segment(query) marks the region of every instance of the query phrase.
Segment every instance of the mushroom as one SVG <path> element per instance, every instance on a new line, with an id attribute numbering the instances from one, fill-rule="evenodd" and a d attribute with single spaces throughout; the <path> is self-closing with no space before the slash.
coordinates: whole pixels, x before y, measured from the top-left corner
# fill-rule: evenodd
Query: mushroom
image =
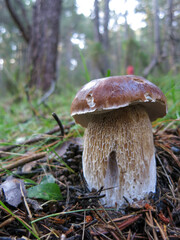
<path id="1" fill-rule="evenodd" d="M 102 199 L 102 203 L 108 206 L 121 206 L 124 202 L 124 196 L 131 203 L 135 199 L 139 200 L 142 199 L 151 192 L 155 192 L 156 184 L 156 173 L 155 152 L 151 122 L 165 115 L 167 111 L 166 102 L 166 98 L 160 89 L 155 85 L 142 77 L 131 75 L 117 76 L 93 80 L 83 86 L 76 95 L 71 106 L 71 114 L 75 121 L 85 128 L 83 159 L 83 173 L 90 190 L 99 189 L 103 186 L 106 196 Z"/>

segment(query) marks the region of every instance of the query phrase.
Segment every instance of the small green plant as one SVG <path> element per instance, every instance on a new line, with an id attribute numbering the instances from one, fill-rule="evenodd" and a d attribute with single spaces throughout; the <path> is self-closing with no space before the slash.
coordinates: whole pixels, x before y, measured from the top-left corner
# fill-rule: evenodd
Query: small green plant
<path id="1" fill-rule="evenodd" d="M 55 182 L 55 178 L 51 175 L 47 175 L 42 179 L 41 183 L 28 189 L 28 197 L 31 198 L 41 199 L 48 200 L 62 200 L 62 197 L 61 192 L 59 187 Z"/>

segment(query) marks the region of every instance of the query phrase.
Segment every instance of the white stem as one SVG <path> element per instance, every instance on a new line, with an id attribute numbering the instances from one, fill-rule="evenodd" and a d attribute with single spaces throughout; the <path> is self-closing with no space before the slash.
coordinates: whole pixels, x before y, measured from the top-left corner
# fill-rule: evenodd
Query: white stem
<path id="1" fill-rule="evenodd" d="M 94 188 L 98 190 L 102 185 L 105 188 L 112 188 L 107 190 L 106 191 L 106 196 L 101 203 L 105 203 L 109 206 L 114 206 L 116 204 L 120 205 L 124 202 L 123 195 L 131 202 L 134 199 L 142 199 L 147 194 L 155 191 L 156 179 L 156 169 L 154 147 L 152 129 L 148 115 L 142 106 L 137 105 L 135 106 L 131 106 L 117 110 L 102 114 L 98 114 L 94 115 L 93 120 L 89 123 L 85 133 L 83 159 L 83 172 L 88 185 L 91 190 Z"/>

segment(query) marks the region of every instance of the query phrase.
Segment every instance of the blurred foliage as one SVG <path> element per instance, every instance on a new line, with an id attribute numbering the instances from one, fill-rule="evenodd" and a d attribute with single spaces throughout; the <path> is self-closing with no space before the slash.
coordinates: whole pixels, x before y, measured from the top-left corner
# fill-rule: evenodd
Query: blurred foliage
<path id="1" fill-rule="evenodd" d="M 138 42 L 138 41 L 133 38 L 131 38 L 126 41 L 123 42 L 122 46 L 125 53 L 125 66 L 132 65 L 134 66 L 135 70 L 135 74 L 140 75 L 142 75 L 141 74 L 143 70 L 148 64 L 148 56 L 145 50 L 145 47 Z M 139 61 L 136 60 L 139 59 Z"/>
<path id="2" fill-rule="evenodd" d="M 172 72 L 169 72 L 169 73 L 163 76 L 155 76 L 157 77 L 151 76 L 149 77 L 150 81 L 154 82 L 157 85 L 157 87 L 158 85 L 165 95 L 167 99 L 168 109 L 168 113 L 165 118 L 166 119 L 180 119 L 180 78 L 180 74 L 176 75 L 173 75 Z"/>
<path id="3" fill-rule="evenodd" d="M 26 81 L 27 83 L 25 68 L 26 65 L 27 47 L 23 40 L 19 31 L 12 20 L 5 6 L 4 1 L 0 1 L 1 18 L 0 27 L 0 96 L 1 100 L 0 109 L 0 129 L 2 141 L 14 142 L 19 136 L 27 138 L 46 131 L 57 125 L 50 114 L 55 111 L 60 117 L 64 123 L 71 120 L 70 113 L 70 106 L 77 90 L 81 86 L 89 80 L 89 75 L 91 79 L 101 77 L 95 66 L 100 62 L 99 56 L 102 54 L 103 48 L 99 43 L 94 42 L 94 37 L 93 14 L 88 17 L 78 12 L 78 8 L 75 0 L 64 0 L 61 22 L 60 39 L 58 47 L 58 78 L 55 91 L 44 104 L 39 105 L 39 100 L 41 97 L 41 92 L 37 89 L 26 89 Z M 126 74 L 126 65 L 131 64 L 135 67 L 135 74 L 142 75 L 144 68 L 148 65 L 152 58 L 154 50 L 153 15 L 152 2 L 147 0 L 138 0 L 138 4 L 135 11 L 143 13 L 145 25 L 135 31 L 128 26 L 128 37 L 126 40 L 125 31 L 125 23 L 119 23 L 119 19 L 124 18 L 124 15 L 118 13 L 113 10 L 110 11 L 111 23 L 109 27 L 110 50 L 109 54 L 110 64 L 109 74 L 113 75 Z M 154 70 L 148 79 L 158 85 L 167 96 L 169 113 L 165 118 L 179 118 L 180 104 L 179 95 L 180 97 L 180 65 L 177 69 L 177 75 L 169 67 L 167 58 L 163 63 Z M 166 0 L 160 0 L 161 41 L 164 44 L 166 40 L 167 13 Z M 174 25 L 176 36 L 180 35 L 180 12 L 177 7 Z M 27 0 L 23 0 L 26 9 L 28 13 L 27 17 L 31 23 L 32 7 L 33 1 Z M 177 47 L 177 65 L 180 57 L 179 51 Z M 178 1 L 174 0 L 178 8 Z M 18 6 L 14 6 L 19 12 Z"/>
<path id="4" fill-rule="evenodd" d="M 100 43 L 94 42 L 94 18 L 93 11 L 89 17 L 79 13 L 77 4 L 75 0 L 63 0 L 63 7 L 60 28 L 60 41 L 58 47 L 58 74 L 57 89 L 62 90 L 65 88 L 72 88 L 80 86 L 87 81 L 87 70 L 85 70 L 85 63 L 91 79 L 100 77 L 101 75 L 97 70 L 96 66 L 101 64 L 102 59 L 99 57 L 105 53 Z M 153 13 L 153 5 L 151 1 L 145 0 L 138 0 L 135 12 L 143 14 L 145 26 L 134 31 L 130 26 L 125 24 L 122 20 L 126 16 L 121 13 L 112 9 L 110 11 L 110 22 L 109 29 L 110 49 L 108 52 L 110 64 L 111 75 L 125 74 L 127 65 L 132 64 L 135 70 L 135 74 L 141 75 L 144 69 L 152 59 L 154 51 Z M 10 16 L 6 8 L 4 0 L 0 4 L 1 13 L 0 32 L 0 59 L 4 60 L 3 70 L 0 70 L 0 95 L 2 97 L 22 91 L 22 88 L 26 86 L 27 81 L 25 72 L 27 61 L 27 45 L 23 40 L 19 31 Z M 165 0 L 159 1 L 161 40 L 163 45 L 167 39 L 166 35 L 167 17 L 167 9 Z M 26 27 L 27 22 L 31 23 L 32 17 L 32 6 L 34 1 L 30 0 L 22 0 L 23 5 L 27 13 L 26 17 L 27 21 L 23 21 Z M 159 67 L 154 70 L 153 76 L 169 73 L 168 58 Z M 177 37 L 180 31 L 178 27 L 180 23 L 179 16 L 180 12 L 176 9 L 176 18 L 174 18 L 174 27 Z M 14 0 L 13 5 L 18 15 L 23 16 L 22 10 Z M 100 16 L 103 16 L 103 1 L 100 1 Z M 176 7 L 180 5 L 177 0 L 173 0 Z M 119 12 L 122 10 L 119 5 Z M 176 58 L 178 63 L 179 57 Z M 120 18 L 122 23 L 119 23 Z"/>
<path id="5" fill-rule="evenodd" d="M 23 138 L 23 140 L 28 139 L 31 137 L 34 137 L 41 133 L 44 133 L 57 125 L 51 114 L 55 111 L 60 118 L 63 124 L 67 124 L 69 122 L 73 120 L 70 115 L 70 107 L 73 99 L 75 95 L 79 88 L 78 87 L 74 87 L 70 84 L 66 84 L 66 90 L 56 90 L 55 94 L 51 95 L 47 101 L 43 104 L 39 105 L 38 102 L 39 99 L 35 98 L 31 93 L 31 101 L 28 101 L 25 92 L 21 92 L 21 94 L 17 94 L 12 97 L 7 98 L 1 101 L 0 110 L 0 125 L 1 139 L 0 144 L 2 147 L 3 142 L 11 144 L 16 144 L 19 139 Z M 179 100 L 180 92 L 180 74 L 174 76 L 170 73 L 166 75 L 159 77 L 150 76 L 148 79 L 158 85 L 165 94 L 167 98 L 168 110 L 168 114 L 162 119 L 158 119 L 158 121 L 162 121 L 166 119 L 171 120 L 180 118 L 180 98 Z M 77 136 L 77 134 L 79 127 L 77 124 L 72 130 L 74 131 L 74 136 Z M 34 112 L 32 108 L 35 110 Z"/>

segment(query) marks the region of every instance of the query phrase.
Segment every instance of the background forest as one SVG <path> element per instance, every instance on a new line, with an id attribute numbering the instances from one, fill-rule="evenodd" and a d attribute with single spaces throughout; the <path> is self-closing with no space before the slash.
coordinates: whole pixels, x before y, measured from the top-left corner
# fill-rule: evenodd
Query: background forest
<path id="1" fill-rule="evenodd" d="M 134 74 L 144 76 L 159 86 L 168 98 L 169 112 L 168 118 L 179 118 L 180 60 L 180 2 L 176 0 L 139 0 L 135 1 L 125 0 L 94 0 L 88 2 L 77 0 L 45 0 L 0 0 L 0 7 L 1 14 L 0 19 L 0 87 L 2 132 L 6 123 L 14 124 L 14 117 L 11 123 L 12 114 L 16 115 L 17 120 L 25 121 L 33 116 L 43 115 L 48 118 L 52 111 L 70 115 L 70 104 L 78 88 L 91 79 L 112 75 L 126 74 L 127 66 L 132 65 L 134 69 Z M 4 113 L 9 113 L 7 119 L 4 118 Z"/>

